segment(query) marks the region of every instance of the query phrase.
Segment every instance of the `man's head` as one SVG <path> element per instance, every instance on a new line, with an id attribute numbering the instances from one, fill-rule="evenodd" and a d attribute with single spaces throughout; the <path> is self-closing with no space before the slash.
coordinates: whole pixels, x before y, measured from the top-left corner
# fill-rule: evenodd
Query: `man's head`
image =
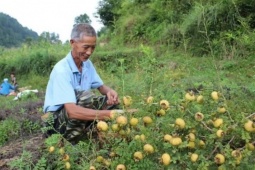
<path id="1" fill-rule="evenodd" d="M 4 82 L 8 82 L 8 78 L 4 78 L 3 82 L 4 80 Z"/>
<path id="2" fill-rule="evenodd" d="M 71 34 L 71 38 L 70 42 L 72 49 L 72 55 L 75 61 L 86 61 L 94 51 L 94 50 L 96 46 L 96 32 L 94 28 L 90 25 L 88 24 L 82 23 L 80 24 L 76 24 L 73 28 Z"/>

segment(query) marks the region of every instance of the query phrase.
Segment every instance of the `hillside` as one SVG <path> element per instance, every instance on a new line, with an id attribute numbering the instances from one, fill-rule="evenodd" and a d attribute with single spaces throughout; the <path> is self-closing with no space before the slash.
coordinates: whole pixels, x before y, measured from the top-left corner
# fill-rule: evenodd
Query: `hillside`
<path id="1" fill-rule="evenodd" d="M 20 46 L 23 42 L 28 41 L 26 40 L 37 39 L 38 38 L 38 34 L 32 30 L 26 27 L 24 27 L 14 18 L 6 14 L 2 13 L 0 13 L 0 46 L 7 47 L 7 48 L 12 47 L 16 47 Z"/>

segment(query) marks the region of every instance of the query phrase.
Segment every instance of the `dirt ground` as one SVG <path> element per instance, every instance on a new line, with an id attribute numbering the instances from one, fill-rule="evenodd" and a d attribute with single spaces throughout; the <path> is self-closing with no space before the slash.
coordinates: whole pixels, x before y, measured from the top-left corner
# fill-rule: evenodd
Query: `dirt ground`
<path id="1" fill-rule="evenodd" d="M 32 158 L 35 162 L 40 156 L 41 150 L 44 146 L 43 147 L 44 138 L 43 134 L 38 129 L 38 132 L 30 133 L 26 131 L 23 131 L 21 127 L 19 136 L 9 139 L 5 145 L 0 148 L 0 169 L 3 170 L 9 170 L 8 163 L 12 160 L 19 158 L 22 155 L 23 151 L 28 151 L 32 154 Z M 4 120 L 8 117 L 12 117 L 14 119 L 21 121 L 21 122 L 25 120 L 31 120 L 32 122 L 36 122 L 42 125 L 41 118 L 41 114 L 43 114 L 37 110 L 42 107 L 43 103 L 42 101 L 36 102 L 32 102 L 24 104 L 8 110 L 3 110 L 5 109 L 0 110 L 0 122 Z M 20 117 L 20 110 L 21 108 L 26 111 Z"/>

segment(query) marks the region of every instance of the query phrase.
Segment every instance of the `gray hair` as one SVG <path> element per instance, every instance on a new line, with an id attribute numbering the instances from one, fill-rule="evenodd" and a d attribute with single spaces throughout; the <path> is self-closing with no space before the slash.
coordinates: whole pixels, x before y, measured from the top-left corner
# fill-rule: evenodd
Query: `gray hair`
<path id="1" fill-rule="evenodd" d="M 81 39 L 84 35 L 87 36 L 96 37 L 96 32 L 94 28 L 89 24 L 85 23 L 81 23 L 74 25 L 74 26 L 71 33 L 71 39 L 76 40 L 81 40 Z"/>

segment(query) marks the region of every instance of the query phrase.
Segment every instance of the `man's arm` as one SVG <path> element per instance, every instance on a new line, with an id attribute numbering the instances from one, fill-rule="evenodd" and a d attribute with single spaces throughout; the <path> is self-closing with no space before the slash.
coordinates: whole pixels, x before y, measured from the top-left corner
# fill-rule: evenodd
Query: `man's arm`
<path id="1" fill-rule="evenodd" d="M 67 114 L 68 112 L 68 116 L 70 119 L 87 120 L 103 120 L 108 119 L 110 118 L 110 114 L 111 110 L 95 110 L 87 108 L 82 107 L 77 105 L 74 103 L 66 103 L 68 104 L 64 104 L 64 109 L 65 107 Z"/>
<path id="2" fill-rule="evenodd" d="M 98 89 L 100 93 L 107 96 L 108 100 L 107 99 L 107 104 L 111 105 L 118 104 L 119 104 L 118 95 L 118 93 L 109 87 L 105 85 L 103 85 L 98 88 Z"/>

